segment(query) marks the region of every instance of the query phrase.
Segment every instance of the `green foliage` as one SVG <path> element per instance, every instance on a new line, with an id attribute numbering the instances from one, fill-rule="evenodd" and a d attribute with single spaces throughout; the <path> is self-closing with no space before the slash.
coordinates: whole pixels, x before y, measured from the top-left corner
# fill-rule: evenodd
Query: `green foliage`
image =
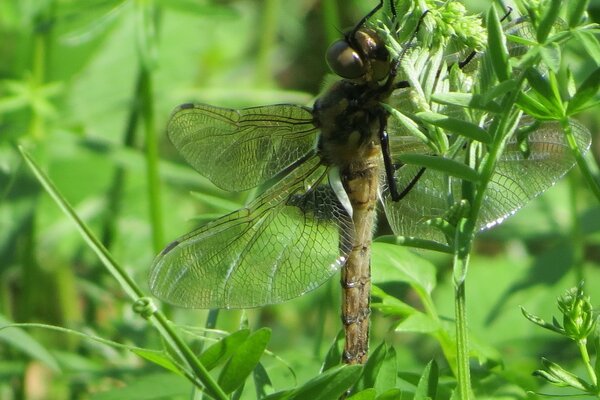
<path id="1" fill-rule="evenodd" d="M 167 309 L 163 315 L 145 298 L 148 265 L 162 245 L 199 223 L 239 208 L 257 193 L 226 194 L 183 164 L 163 136 L 169 113 L 176 105 L 190 100 L 232 107 L 286 102 L 309 105 L 319 89 L 327 70 L 322 60 L 328 41 L 322 38 L 334 29 L 321 20 L 323 10 L 336 11 L 330 2 L 62 1 L 0 1 L 0 394 L 10 400 L 31 397 L 37 387 L 46 398 L 145 398 L 337 399 L 351 388 L 349 399 L 446 399 L 456 395 L 457 382 L 465 383 L 459 365 L 471 361 L 471 389 L 477 398 L 527 399 L 527 392 L 597 396 L 600 348 L 593 305 L 593 293 L 599 292 L 598 245 L 600 244 L 598 172 L 576 139 L 572 119 L 580 116 L 586 126 L 598 127 L 600 72 L 598 25 L 593 25 L 587 11 L 595 2 L 530 1 L 520 5 L 532 28 L 526 36 L 498 18 L 505 12 L 482 5 L 483 15 L 469 15 L 459 2 L 426 2 L 431 10 L 405 54 L 409 41 L 424 11 L 411 2 L 398 2 L 402 31 L 390 47 L 407 64 L 401 73 L 418 92 L 411 107 L 387 105 L 391 118 L 432 152 L 429 155 L 407 154 L 400 160 L 466 180 L 463 200 L 430 224 L 448 239 L 447 243 L 410 237 L 391 237 L 383 222 L 372 250 L 373 282 L 371 354 L 366 366 L 341 366 L 337 280 L 289 303 L 249 311 L 221 311 L 213 328 L 191 335 L 182 325 L 202 326 L 207 323 L 207 312 Z M 519 112 L 563 128 L 579 170 L 500 226 L 477 236 L 473 244 L 478 206 L 494 168 L 493 158 L 502 153 L 501 138 L 514 130 L 524 155 L 534 150 L 527 139 L 535 128 L 518 130 L 513 126 Z M 338 14 L 323 16 L 323 21 L 341 20 L 334 28 L 350 27 L 375 5 L 376 1 L 344 3 Z M 461 339 L 455 314 L 455 282 L 465 282 L 469 340 L 457 348 Z M 549 323 L 532 314 L 551 314 L 555 295 L 585 278 L 587 297 L 581 286 L 570 290 L 558 301 L 563 318 Z M 471 47 L 483 51 L 472 63 L 479 76 L 451 67 L 447 77 L 437 73 L 469 54 Z M 13 323 L 34 321 L 65 327 L 59 330 Z M 16 146 L 21 144 L 31 155 L 24 162 Z M 452 158 L 468 147 L 472 159 Z M 375 18 L 389 19 L 388 7 Z M 371 21 L 383 33 L 390 28 Z"/>

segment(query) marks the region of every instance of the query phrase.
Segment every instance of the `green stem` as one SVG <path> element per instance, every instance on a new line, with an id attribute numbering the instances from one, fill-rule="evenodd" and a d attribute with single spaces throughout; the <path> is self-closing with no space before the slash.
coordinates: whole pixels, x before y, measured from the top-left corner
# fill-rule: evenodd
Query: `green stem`
<path id="1" fill-rule="evenodd" d="M 591 171 L 583 156 L 575 138 L 571 126 L 567 118 L 560 121 L 560 122 L 566 136 L 568 144 L 571 149 L 574 156 L 577 164 L 585 179 L 593 193 L 598 201 L 600 201 L 600 186 L 598 182 Z"/>
<path id="2" fill-rule="evenodd" d="M 259 49 L 257 56 L 257 84 L 262 87 L 268 86 L 272 86 L 273 76 L 273 65 L 272 58 L 274 45 L 277 32 L 279 1 L 277 0 L 267 0 L 262 13 L 262 19 L 261 24 L 262 28 Z"/>
<path id="3" fill-rule="evenodd" d="M 458 387 L 461 399 L 465 400 L 469 398 L 471 391 L 469 367 L 465 284 L 470 253 L 475 234 L 477 220 L 485 197 L 487 186 L 493 175 L 497 163 L 504 150 L 510 131 L 511 124 L 516 116 L 512 110 L 525 79 L 522 73 L 516 81 L 516 89 L 506 95 L 501 104 L 501 109 L 506 110 L 499 118 L 494 120 L 490 128 L 490 132 L 494 140 L 480 169 L 480 182 L 476 189 L 467 217 L 460 222 L 455 240 L 455 253 L 453 269 L 454 273 L 457 349 Z"/>
<path id="4" fill-rule="evenodd" d="M 465 279 L 460 282 L 455 285 L 455 310 L 456 324 L 457 346 L 457 358 L 458 384 L 459 398 L 462 400 L 468 400 L 471 386 L 470 379 L 468 344 L 467 317 L 466 310 Z"/>
<path id="5" fill-rule="evenodd" d="M 578 348 L 585 365 L 587 371 L 592 383 L 594 387 L 598 390 L 597 385 L 598 384 L 597 377 L 592 364 L 590 358 L 587 348 L 585 339 L 581 340 L 578 340 L 577 343 Z"/>
<path id="6" fill-rule="evenodd" d="M 113 258 L 103 245 L 77 215 L 72 207 L 62 196 L 48 177 L 21 147 L 20 152 L 44 188 L 67 216 L 75 223 L 83 238 L 99 258 L 112 276 L 117 280 L 124 291 L 135 303 L 142 302 L 147 298 L 142 291 L 132 279 Z M 192 351 L 172 328 L 168 320 L 163 313 L 153 308 L 151 313 L 145 317 L 159 332 L 165 340 L 166 345 L 173 353 L 177 354 L 193 373 L 193 377 L 184 370 L 184 374 L 197 386 L 196 378 L 203 384 L 214 397 L 220 400 L 228 400 L 227 396 L 200 362 Z"/>
<path id="7" fill-rule="evenodd" d="M 340 38 L 339 30 L 341 25 L 340 20 L 339 10 L 337 6 L 337 2 L 334 0 L 323 0 L 322 5 L 323 24 L 326 36 L 326 43 L 332 43 Z"/>
<path id="8" fill-rule="evenodd" d="M 158 149 L 158 143 L 154 120 L 153 87 L 151 72 L 147 66 L 142 66 L 141 75 L 141 91 L 142 111 L 144 126 L 146 145 L 145 156 L 146 154 L 147 175 L 148 193 L 150 213 L 150 220 L 152 228 L 152 238 L 153 248 L 155 252 L 160 251 L 164 245 L 162 219 L 162 214 L 160 184 L 158 169 L 159 162 Z"/>

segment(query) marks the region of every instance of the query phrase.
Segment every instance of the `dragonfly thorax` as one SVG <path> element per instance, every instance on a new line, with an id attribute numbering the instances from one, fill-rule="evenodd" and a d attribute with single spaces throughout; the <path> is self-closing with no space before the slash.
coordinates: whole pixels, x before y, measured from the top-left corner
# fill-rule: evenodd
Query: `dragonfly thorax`
<path id="1" fill-rule="evenodd" d="M 379 103 L 380 99 L 378 88 L 366 83 L 358 83 L 348 80 L 342 80 L 337 82 L 315 102 L 313 111 L 314 123 L 321 131 L 319 139 L 318 149 L 325 163 L 342 167 L 358 159 L 369 158 L 377 154 L 379 150 L 379 142 L 378 131 L 384 111 Z"/>

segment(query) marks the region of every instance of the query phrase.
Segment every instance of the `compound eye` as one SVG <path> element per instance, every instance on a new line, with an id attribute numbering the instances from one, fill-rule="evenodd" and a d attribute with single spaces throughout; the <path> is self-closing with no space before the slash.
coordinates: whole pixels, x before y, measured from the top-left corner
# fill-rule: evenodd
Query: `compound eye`
<path id="1" fill-rule="evenodd" d="M 343 78 L 350 79 L 357 79 L 362 77 L 367 73 L 365 64 L 358 53 L 352 48 L 346 40 L 338 40 L 331 45 L 327 51 L 326 56 L 327 63 L 333 72 Z"/>

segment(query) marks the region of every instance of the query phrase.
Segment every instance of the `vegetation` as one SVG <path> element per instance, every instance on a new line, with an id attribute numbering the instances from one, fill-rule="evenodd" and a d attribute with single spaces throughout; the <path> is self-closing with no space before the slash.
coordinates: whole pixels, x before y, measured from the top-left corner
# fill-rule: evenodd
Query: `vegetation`
<path id="1" fill-rule="evenodd" d="M 472 237 L 496 154 L 501 155 L 503 140 L 490 141 L 489 157 L 473 159 L 472 170 L 411 156 L 403 161 L 433 169 L 443 167 L 464 178 L 467 206 L 457 207 L 443 230 L 455 239 L 441 252 L 397 246 L 382 215 L 372 258 L 374 288 L 370 360 L 365 367 L 340 367 L 339 289 L 336 278 L 315 291 L 287 303 L 250 310 L 184 310 L 163 306 L 159 312 L 148 297 L 147 276 L 151 260 L 169 241 L 202 223 L 240 207 L 256 192 L 234 194 L 221 191 L 182 162 L 163 133 L 171 108 L 188 101 L 235 107 L 286 102 L 311 105 L 328 73 L 323 58 L 327 45 L 339 37 L 338 27 L 351 26 L 375 6 L 374 2 L 252 1 L 133 0 L 37 1 L 8 0 L 0 4 L 0 29 L 5 38 L 0 44 L 0 233 L 0 399 L 86 398 L 101 399 L 207 398 L 334 399 L 353 386 L 353 399 L 438 398 L 521 399 L 538 393 L 599 398 L 600 342 L 594 308 L 600 288 L 600 210 L 595 145 L 584 160 L 570 139 L 578 165 L 566 178 L 498 226 Z M 519 43 L 527 52 L 509 57 L 501 51 L 506 37 L 496 11 L 483 1 L 469 5 L 489 22 L 480 42 L 472 30 L 455 44 L 442 41 L 464 28 L 441 11 L 425 22 L 417 42 L 437 32 L 428 51 L 453 45 L 491 47 L 476 65 L 484 70 L 476 84 L 497 88 L 492 99 L 502 107 L 488 113 L 490 104 L 439 87 L 426 102 L 468 109 L 460 120 L 439 119 L 442 108 L 413 117 L 432 132 L 471 132 L 480 120 L 494 139 L 510 134 L 511 120 L 519 109 L 538 119 L 559 124 L 568 136 L 574 115 L 597 137 L 600 51 L 597 27 L 588 24 L 600 20 L 600 8 L 592 1 L 547 1 L 525 2 L 521 10 L 532 21 L 533 37 Z M 421 15 L 400 7 L 406 41 Z M 453 71 L 454 84 L 463 89 L 469 77 Z M 428 78 L 422 71 L 403 72 L 416 83 Z M 391 113 L 398 123 L 410 124 L 403 115 Z"/>

